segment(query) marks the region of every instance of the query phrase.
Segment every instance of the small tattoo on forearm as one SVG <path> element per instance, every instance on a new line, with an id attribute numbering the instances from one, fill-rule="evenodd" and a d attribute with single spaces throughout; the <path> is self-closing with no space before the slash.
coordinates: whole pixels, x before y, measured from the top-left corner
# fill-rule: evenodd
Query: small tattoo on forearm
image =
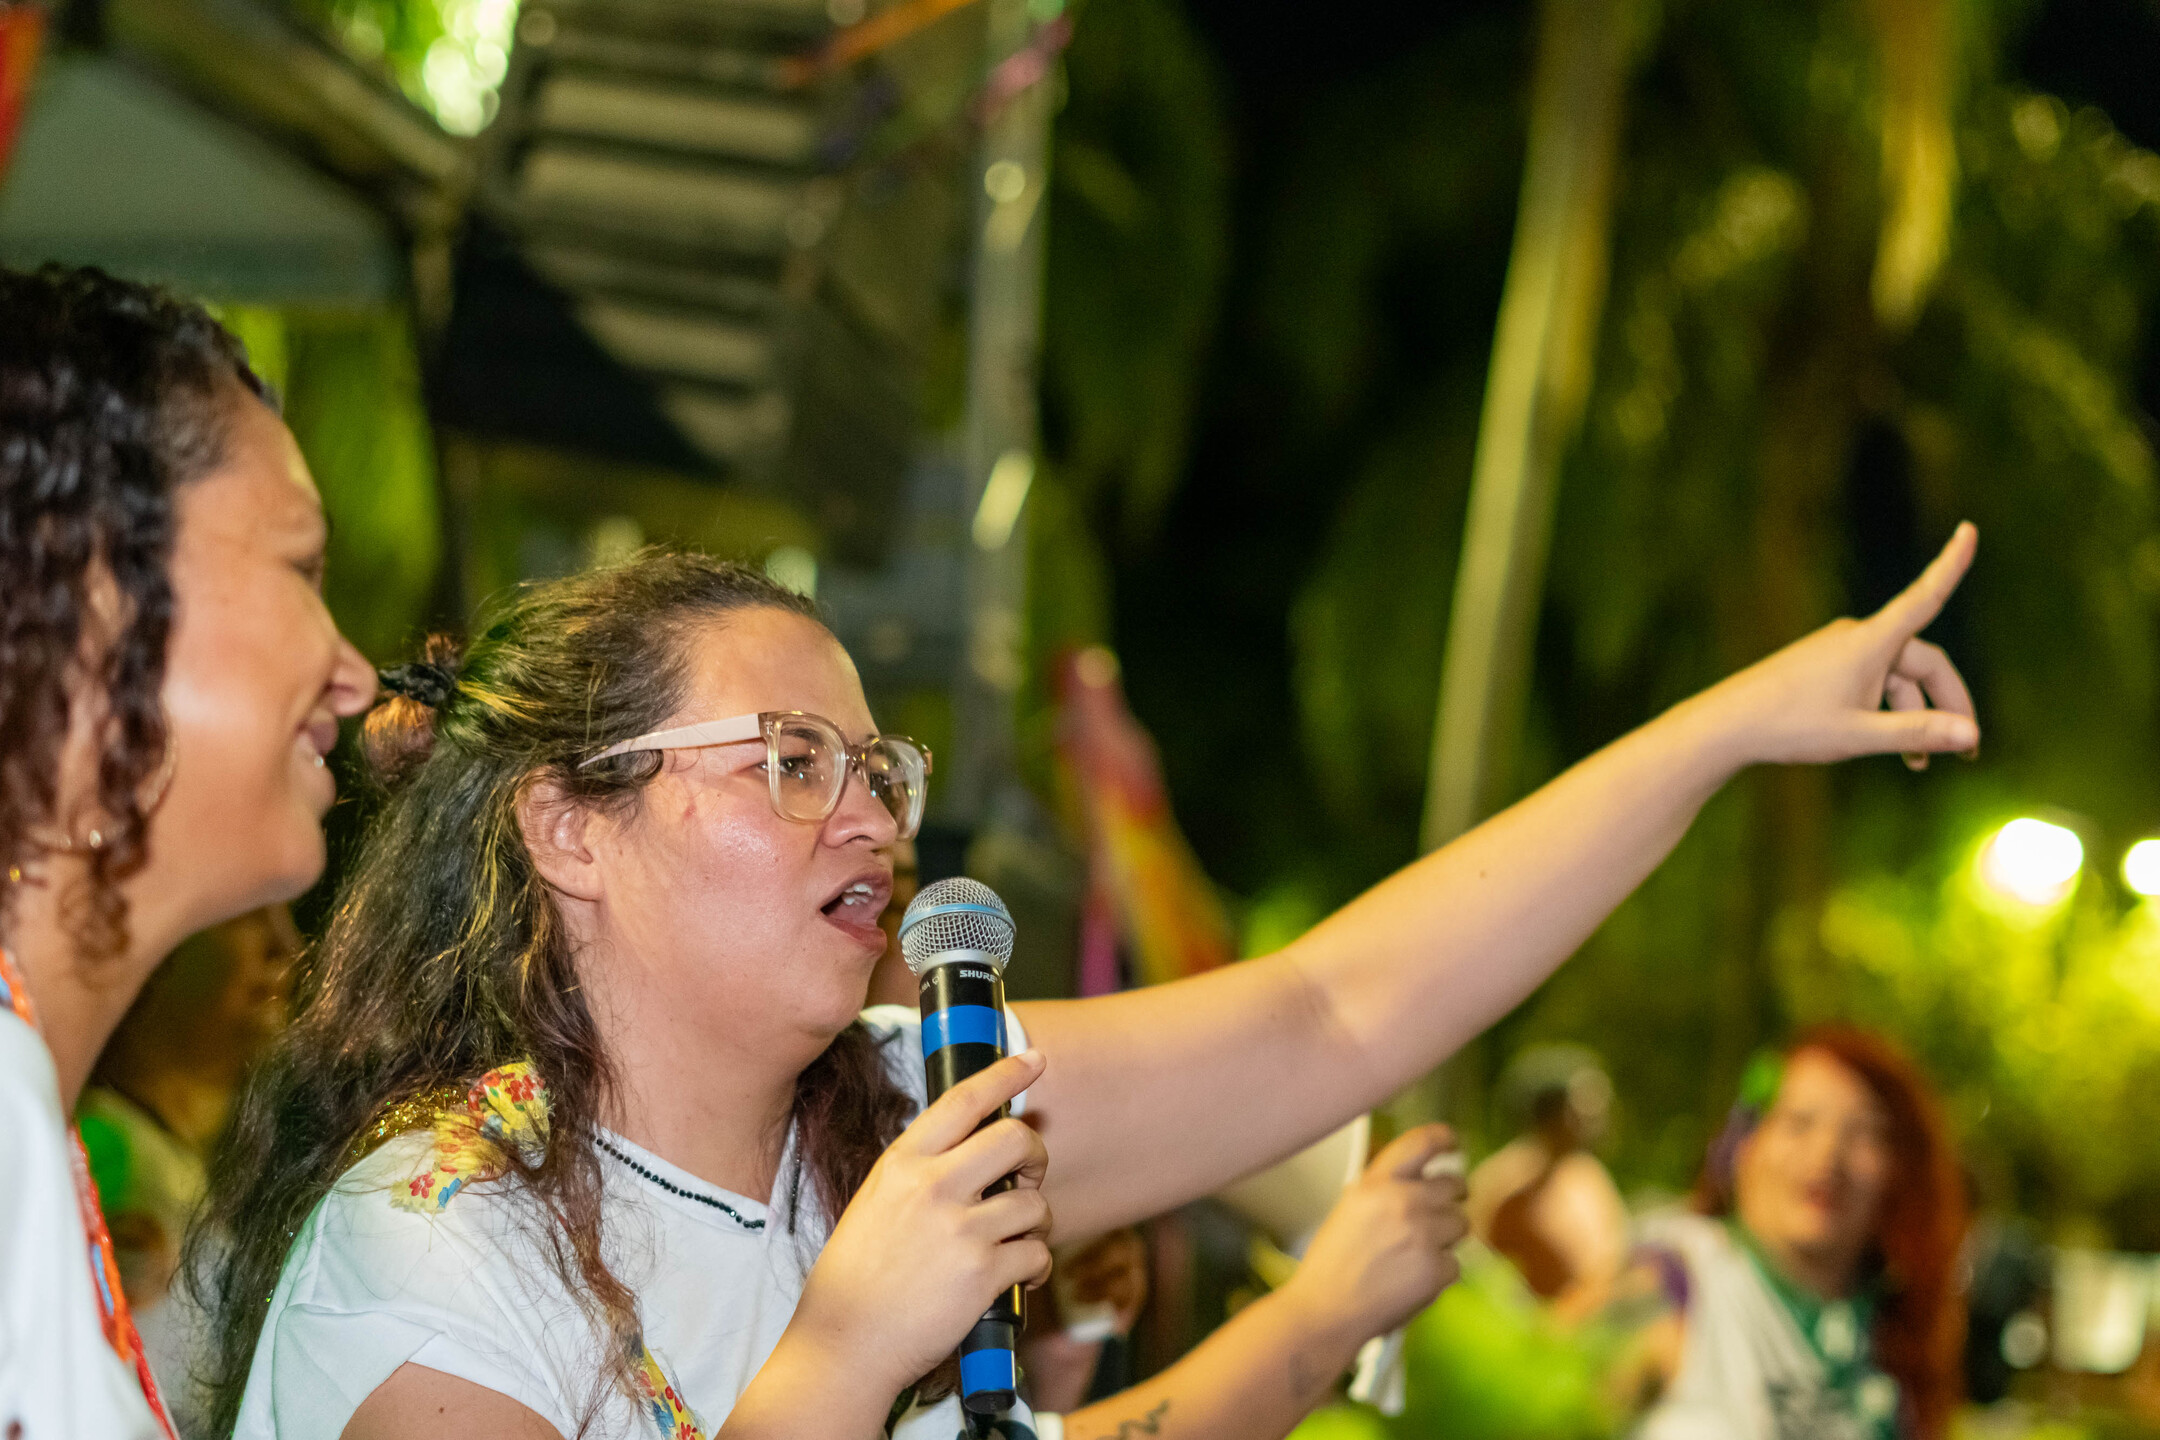
<path id="1" fill-rule="evenodd" d="M 1106 1435 L 1102 1440 L 1133 1440 L 1140 1436 L 1153 1436 L 1159 1434 L 1161 1418 L 1170 1407 L 1170 1401 L 1165 1399 L 1139 1418 L 1121 1421 L 1113 1435 Z"/>

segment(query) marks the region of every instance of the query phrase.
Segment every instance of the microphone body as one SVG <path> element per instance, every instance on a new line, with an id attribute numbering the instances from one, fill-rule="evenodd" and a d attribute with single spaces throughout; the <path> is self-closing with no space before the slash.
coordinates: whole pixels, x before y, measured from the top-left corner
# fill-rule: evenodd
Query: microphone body
<path id="1" fill-rule="evenodd" d="M 976 882 L 957 878 L 927 886 L 909 906 L 901 927 L 902 954 L 918 978 L 927 1096 L 932 1103 L 964 1080 L 992 1065 L 1006 1054 L 1002 970 L 1011 953 L 1013 927 L 1009 914 L 994 892 Z M 1024 1289 L 1017 1285 L 997 1297 L 960 1343 L 959 1352 L 962 1406 L 975 1414 L 990 1415 L 1010 1410 L 1017 1400 L 1016 1344 L 1024 1321 Z M 1006 1104 L 982 1122 L 984 1127 L 1011 1114 Z M 1009 1176 L 984 1193 L 1012 1188 Z"/>
<path id="2" fill-rule="evenodd" d="M 927 1088 L 932 1103 L 963 1080 L 989 1067 L 1005 1055 L 1003 978 L 979 952 L 963 951 L 921 975 L 920 993 Z M 1017 1371 L 1015 1350 L 1024 1314 L 1024 1290 L 1017 1285 L 999 1296 L 962 1341 L 960 1352 L 963 1405 L 981 1414 L 1009 1411 L 1016 1397 Z M 1006 1104 L 983 1122 L 985 1126 L 1011 1113 Z M 1009 1178 L 992 1185 L 987 1193 L 1012 1188 Z"/>
<path id="3" fill-rule="evenodd" d="M 944 956 L 920 976 L 919 997 L 928 1099 L 933 1103 L 962 1081 L 986 1069 L 1006 1055 L 1002 975 L 979 952 L 963 951 Z M 1011 1108 L 1006 1104 L 993 1119 L 1002 1118 Z"/>

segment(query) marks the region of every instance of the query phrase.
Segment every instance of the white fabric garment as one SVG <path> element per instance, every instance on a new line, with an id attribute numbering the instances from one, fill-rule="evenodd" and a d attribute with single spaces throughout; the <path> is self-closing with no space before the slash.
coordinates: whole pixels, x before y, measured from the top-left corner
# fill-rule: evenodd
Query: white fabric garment
<path id="1" fill-rule="evenodd" d="M 20 1440 L 153 1440 L 161 1434 L 134 1374 L 106 1341 L 90 1266 L 91 1242 L 85 1230 L 74 1179 L 68 1129 L 50 1053 L 38 1032 L 0 1003 L 0 1436 L 20 1425 Z"/>
<path id="2" fill-rule="evenodd" d="M 1682 1358 L 1677 1376 L 1635 1431 L 1635 1440 L 1863 1440 L 1869 1432 L 1852 1416 L 1824 1403 L 1825 1370 L 1783 1303 L 1768 1288 L 1755 1264 L 1721 1221 L 1689 1213 L 1670 1212 L 1644 1218 L 1638 1235 L 1643 1243 L 1675 1251 L 1685 1266 L 1688 1288 Z"/>
<path id="3" fill-rule="evenodd" d="M 299 1231 L 272 1299 L 236 1427 L 236 1440 L 336 1440 L 361 1401 L 405 1362 L 435 1369 L 512 1397 L 571 1437 L 590 1413 L 592 1440 L 648 1440 L 659 1433 L 653 1419 L 601 1379 L 599 1337 L 562 1284 L 529 1208 L 494 1185 L 457 1192 L 439 1211 L 424 1214 L 392 1207 L 392 1192 L 427 1167 L 434 1138 L 421 1131 L 393 1140 L 349 1170 Z M 789 1189 L 802 1177 L 790 1135 L 771 1207 L 718 1189 L 619 1137 L 604 1133 L 605 1256 L 635 1296 L 645 1341 L 709 1438 L 780 1340 L 828 1230 L 805 1193 L 803 1234 L 788 1231 Z M 920 1107 L 925 1095 L 918 1019 L 906 1006 L 864 1012 L 895 1079 Z M 894 1440 L 953 1440 L 964 1430 L 958 1400 L 950 1398 L 903 1418 Z M 1033 1418 L 1022 1405 L 1002 1433 L 1017 1440 L 1035 1435 Z M 1025 1048 L 1025 1034 L 1007 1011 L 1009 1049 Z"/>

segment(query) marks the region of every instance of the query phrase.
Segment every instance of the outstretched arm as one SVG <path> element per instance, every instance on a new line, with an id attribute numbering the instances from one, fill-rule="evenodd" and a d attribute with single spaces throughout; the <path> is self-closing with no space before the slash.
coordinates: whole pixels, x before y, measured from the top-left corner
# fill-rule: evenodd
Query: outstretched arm
<path id="1" fill-rule="evenodd" d="M 1819 763 L 1897 751 L 1919 766 L 1928 754 L 1974 752 L 1980 735 L 1964 685 L 1944 653 L 1914 637 L 1936 616 L 1971 562 L 1977 535 L 1965 524 L 1911 588 L 1867 620 L 1839 620 L 1700 694 L 1585 760 L 1529 797 L 1377 886 L 1281 952 L 1181 982 L 1095 999 L 1018 1006 L 1032 1041 L 1056 1061 L 1029 1100 L 1055 1161 L 1046 1185 L 1061 1240 L 1171 1209 L 1295 1150 L 1391 1095 L 1504 1015 L 1549 975 L 1671 851 L 1704 803 L 1736 772 L 1755 763 Z"/>

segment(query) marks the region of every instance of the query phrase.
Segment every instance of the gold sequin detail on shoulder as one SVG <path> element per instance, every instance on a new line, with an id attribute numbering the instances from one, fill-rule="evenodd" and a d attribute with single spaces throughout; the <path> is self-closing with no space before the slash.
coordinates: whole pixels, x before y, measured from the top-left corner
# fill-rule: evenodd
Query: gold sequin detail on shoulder
<path id="1" fill-rule="evenodd" d="M 432 1128 L 441 1113 L 463 1103 L 468 1086 L 449 1083 L 394 1103 L 379 1113 L 375 1121 L 351 1141 L 341 1165 L 341 1170 L 349 1169 L 388 1141 L 411 1131 Z"/>

